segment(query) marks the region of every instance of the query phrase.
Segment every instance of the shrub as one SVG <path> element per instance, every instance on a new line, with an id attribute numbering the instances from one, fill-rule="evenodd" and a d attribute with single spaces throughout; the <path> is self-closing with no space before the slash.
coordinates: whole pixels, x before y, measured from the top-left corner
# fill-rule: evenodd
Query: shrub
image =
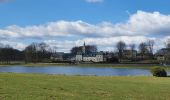
<path id="1" fill-rule="evenodd" d="M 107 62 L 110 63 L 118 63 L 119 61 L 120 60 L 116 57 L 111 57 L 113 58 L 107 58 Z"/>
<path id="2" fill-rule="evenodd" d="M 160 67 L 155 67 L 151 69 L 151 72 L 153 76 L 160 77 L 167 77 L 167 73 L 164 68 Z"/>

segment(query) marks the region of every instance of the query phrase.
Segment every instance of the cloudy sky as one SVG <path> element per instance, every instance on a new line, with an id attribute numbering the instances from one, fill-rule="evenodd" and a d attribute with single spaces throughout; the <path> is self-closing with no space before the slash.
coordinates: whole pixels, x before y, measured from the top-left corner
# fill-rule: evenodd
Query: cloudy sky
<path id="1" fill-rule="evenodd" d="M 152 39 L 156 41 L 155 49 L 158 49 L 164 46 L 165 41 L 170 38 L 170 6 L 169 8 L 170 0 L 0 0 L 0 43 L 9 44 L 13 47 L 22 50 L 28 45 L 33 42 L 44 42 L 54 46 L 58 47 L 58 51 L 69 52 L 73 46 L 78 46 L 82 45 L 84 41 L 90 45 L 97 45 L 100 50 L 113 51 L 116 43 L 121 40 L 129 44 L 133 43 L 138 44 L 147 41 L 148 39 Z"/>

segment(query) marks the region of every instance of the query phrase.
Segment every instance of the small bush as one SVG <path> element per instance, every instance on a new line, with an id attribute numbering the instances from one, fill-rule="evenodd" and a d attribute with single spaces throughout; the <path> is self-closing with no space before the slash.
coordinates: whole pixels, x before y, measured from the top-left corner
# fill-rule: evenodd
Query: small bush
<path id="1" fill-rule="evenodd" d="M 151 69 L 151 72 L 153 76 L 160 77 L 167 77 L 167 73 L 164 68 L 160 67 L 155 67 Z"/>

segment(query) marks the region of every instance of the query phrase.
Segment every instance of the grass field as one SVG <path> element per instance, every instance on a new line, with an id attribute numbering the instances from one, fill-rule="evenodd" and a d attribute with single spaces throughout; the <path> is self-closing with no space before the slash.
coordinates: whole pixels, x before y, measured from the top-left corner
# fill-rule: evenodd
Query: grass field
<path id="1" fill-rule="evenodd" d="M 0 100 L 170 100 L 170 78 L 142 77 L 107 77 L 87 76 L 61 76 L 57 75 L 35 74 L 24 74 L 4 73 L 0 73 Z"/>

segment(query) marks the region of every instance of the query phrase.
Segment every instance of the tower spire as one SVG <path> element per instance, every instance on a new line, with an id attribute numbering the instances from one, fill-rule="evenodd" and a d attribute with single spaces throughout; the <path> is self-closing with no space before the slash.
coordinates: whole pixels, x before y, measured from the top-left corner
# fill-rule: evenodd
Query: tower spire
<path id="1" fill-rule="evenodd" d="M 84 40 L 84 46 L 82 47 L 82 51 L 85 55 L 86 51 L 86 45 Z"/>

